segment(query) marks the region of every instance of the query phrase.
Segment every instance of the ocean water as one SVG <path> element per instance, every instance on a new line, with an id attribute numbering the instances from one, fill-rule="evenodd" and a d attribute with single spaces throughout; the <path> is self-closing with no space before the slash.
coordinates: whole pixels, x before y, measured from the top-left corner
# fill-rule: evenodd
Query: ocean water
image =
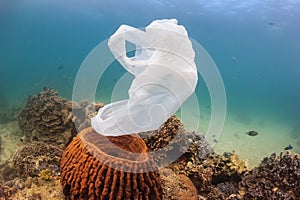
<path id="1" fill-rule="evenodd" d="M 260 159 L 274 152 L 281 152 L 289 143 L 294 147 L 292 151 L 300 152 L 300 0 L 264 0 L 260 1 L 256 0 L 243 1 L 235 0 L 228 1 L 216 0 L 210 1 L 196 0 L 188 1 L 176 0 L 172 1 L 160 0 L 142 1 L 134 0 L 122 1 L 44 0 L 10 1 L 0 0 L 0 112 L 5 112 L 15 107 L 24 105 L 29 95 L 35 95 L 46 86 L 57 90 L 61 96 L 71 99 L 74 81 L 77 73 L 82 63 L 91 50 L 115 32 L 120 25 L 125 24 L 136 27 L 145 27 L 154 20 L 176 18 L 180 24 L 185 26 L 191 38 L 204 47 L 217 66 L 225 86 L 226 96 L 226 121 L 214 150 L 218 152 L 230 151 L 235 150 L 244 159 L 248 159 L 250 164 L 254 165 L 258 163 Z M 196 128 L 198 132 L 205 134 L 208 130 L 211 117 L 211 103 L 210 94 L 203 78 L 199 73 L 199 80 L 196 90 L 201 114 L 190 114 L 188 121 L 194 122 L 199 120 L 199 124 Z M 116 84 L 122 79 L 132 79 L 118 63 L 114 62 L 105 72 L 99 83 L 95 99 L 109 103 Z M 244 133 L 251 130 L 259 131 L 259 136 L 251 137 Z M 128 91 L 124 90 L 118 93 L 116 98 L 125 97 Z"/>

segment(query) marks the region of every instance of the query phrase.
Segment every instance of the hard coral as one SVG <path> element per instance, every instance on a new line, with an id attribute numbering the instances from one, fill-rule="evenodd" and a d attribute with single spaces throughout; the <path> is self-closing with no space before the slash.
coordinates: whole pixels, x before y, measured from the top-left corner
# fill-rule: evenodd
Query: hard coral
<path id="1" fill-rule="evenodd" d="M 37 176 L 42 172 L 40 171 L 47 169 L 53 171 L 57 174 L 59 173 L 59 164 L 62 154 L 62 150 L 54 146 L 53 146 L 38 142 L 34 142 L 29 144 L 22 146 L 14 153 L 13 160 L 14 168 L 19 177 L 25 178 L 28 176 L 33 176 L 31 177 Z"/>
<path id="2" fill-rule="evenodd" d="M 79 103 L 77 102 L 72 102 L 72 104 L 73 120 L 77 130 L 79 132 L 84 129 L 90 126 L 91 122 L 91 118 L 95 116 L 100 108 L 104 106 L 104 104 L 100 102 L 93 102 L 91 105 L 87 100 L 83 100 L 83 101 Z"/>
<path id="3" fill-rule="evenodd" d="M 0 199 L 3 200 L 1 199 L 6 200 L 13 200 L 13 197 L 12 197 L 17 191 L 17 189 L 13 187 L 11 187 L 4 185 L 0 184 Z"/>
<path id="4" fill-rule="evenodd" d="M 182 173 L 188 176 L 192 181 L 198 190 L 198 193 L 204 197 L 210 199 L 226 199 L 237 190 L 237 184 L 241 179 L 242 175 L 247 172 L 247 167 L 246 162 L 242 161 L 238 157 L 235 153 L 225 153 L 223 156 L 212 153 L 205 159 L 201 160 L 198 162 L 194 162 L 195 157 L 186 156 L 184 155 L 177 161 L 170 166 L 170 167 L 178 173 Z"/>
<path id="5" fill-rule="evenodd" d="M 239 188 L 245 199 L 300 199 L 300 154 L 295 154 L 293 155 L 288 152 L 286 153 L 281 153 L 278 157 L 276 154 L 272 154 L 269 158 L 264 158 L 260 165 L 245 175 L 240 183 Z"/>
<path id="6" fill-rule="evenodd" d="M 69 101 L 58 96 L 58 94 L 53 90 L 47 88 L 43 88 L 45 89 L 36 96 L 29 97 L 27 103 L 24 107 L 19 114 L 18 119 L 19 125 L 21 130 L 25 136 L 25 142 L 39 141 L 58 146 L 61 148 L 65 148 L 67 145 L 77 133 L 75 126 L 72 120 L 73 116 L 72 111 L 72 103 Z"/>
<path id="7" fill-rule="evenodd" d="M 241 180 L 241 176 L 247 172 L 248 170 L 248 164 L 244 161 L 239 159 L 239 158 L 235 152 L 233 150 L 233 153 L 225 153 L 221 156 L 216 154 L 212 154 L 205 160 L 203 164 L 204 168 L 211 168 L 213 171 L 213 175 L 212 184 L 216 184 L 228 181 L 232 181 L 237 182 Z"/>
<path id="8" fill-rule="evenodd" d="M 73 140 L 65 150 L 61 162 L 61 181 L 64 193 L 67 198 L 74 199 L 106 199 L 110 200 L 125 199 L 162 199 L 162 194 L 159 175 L 156 171 L 150 171 L 156 169 L 153 163 L 146 154 L 147 148 L 143 140 L 136 135 L 128 135 L 116 137 L 105 137 L 97 133 L 91 127 L 85 129 L 76 137 Z M 148 168 L 149 172 L 140 171 L 145 167 Z"/>
<path id="9" fill-rule="evenodd" d="M 87 100 L 80 102 L 72 102 L 59 96 L 55 91 L 44 87 L 44 90 L 37 95 L 29 98 L 25 106 L 18 115 L 18 121 L 21 130 L 25 136 L 25 142 L 39 141 L 58 146 L 63 149 L 69 144 L 74 136 L 79 132 L 90 125 L 90 118 L 97 114 L 98 109 L 102 107 L 103 103 L 99 102 L 90 104 Z"/>
<path id="10" fill-rule="evenodd" d="M 160 154 L 156 154 L 155 161 L 160 166 L 164 166 L 177 159 L 181 156 L 187 157 L 189 161 L 193 160 L 194 163 L 198 163 L 201 159 L 206 157 L 212 150 L 204 136 L 199 134 L 195 132 L 189 132 L 184 129 L 184 126 L 178 118 L 174 114 L 162 125 L 156 130 L 143 133 L 139 133 L 144 139 L 144 140 L 150 151 L 157 151 L 162 150 Z"/>
<path id="11" fill-rule="evenodd" d="M 39 175 L 40 178 L 44 180 L 49 181 L 53 178 L 53 174 L 52 171 L 49 170 L 49 169 L 45 169 L 41 171 Z"/>

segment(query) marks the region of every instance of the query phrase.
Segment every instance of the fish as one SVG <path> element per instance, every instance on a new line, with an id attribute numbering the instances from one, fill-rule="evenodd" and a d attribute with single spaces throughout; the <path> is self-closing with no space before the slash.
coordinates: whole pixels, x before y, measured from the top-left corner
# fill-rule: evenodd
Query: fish
<path id="1" fill-rule="evenodd" d="M 269 25 L 274 26 L 276 24 L 273 22 L 268 22 Z"/>
<path id="2" fill-rule="evenodd" d="M 57 69 L 59 70 L 63 68 L 63 66 L 59 66 Z"/>
<path id="3" fill-rule="evenodd" d="M 288 146 L 283 149 L 285 150 L 289 150 L 293 149 L 293 147 L 290 143 Z"/>
<path id="4" fill-rule="evenodd" d="M 244 133 L 248 135 L 250 136 L 254 136 L 258 135 L 258 132 L 256 131 L 250 130 L 252 131 L 246 132 Z"/>

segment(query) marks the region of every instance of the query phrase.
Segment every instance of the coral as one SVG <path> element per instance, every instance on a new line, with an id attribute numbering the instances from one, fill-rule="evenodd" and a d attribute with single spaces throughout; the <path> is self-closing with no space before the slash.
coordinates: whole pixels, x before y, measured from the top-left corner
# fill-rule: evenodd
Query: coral
<path id="1" fill-rule="evenodd" d="M 209 154 L 213 153 L 213 149 L 212 148 L 207 141 L 205 137 L 205 136 L 195 132 L 196 131 L 191 131 L 193 132 L 187 132 L 187 136 L 188 141 L 190 144 L 188 151 L 186 152 L 186 156 L 189 157 L 190 157 L 191 161 L 198 164 L 202 162 L 202 160 L 206 158 Z"/>
<path id="2" fill-rule="evenodd" d="M 185 130 L 183 125 L 177 117 L 173 115 L 160 127 L 156 130 L 138 134 L 143 137 L 146 144 L 150 151 L 157 151 L 163 149 L 160 154 L 156 154 L 155 161 L 160 166 L 164 166 L 172 161 L 178 159 L 171 156 L 173 155 L 178 156 L 188 157 L 187 160 L 193 160 L 194 163 L 199 163 L 199 159 L 200 160 L 208 155 L 212 150 L 208 143 L 203 135 L 198 134 L 195 132 L 188 132 Z"/>
<path id="3" fill-rule="evenodd" d="M 39 178 L 35 177 L 36 180 L 31 183 L 30 187 L 26 187 L 21 190 L 16 190 L 16 192 L 10 196 L 11 197 L 7 200 L 65 200 L 62 190 L 59 177 L 57 176 L 53 176 L 51 181 L 46 181 L 41 178 Z M 11 188 L 16 188 L 14 187 L 13 187 Z"/>
<path id="4" fill-rule="evenodd" d="M 225 183 L 220 183 L 216 185 L 216 187 L 219 191 L 219 192 L 224 194 L 224 197 L 223 198 L 227 197 L 233 194 L 236 194 L 238 191 L 238 184 L 233 182 L 223 182 Z"/>
<path id="5" fill-rule="evenodd" d="M 163 200 L 176 200 L 181 199 L 198 200 L 198 197 L 197 190 L 189 178 L 182 174 L 179 175 L 174 172 L 171 169 L 163 168 L 161 169 L 160 170 L 160 176 L 162 180 L 163 196 Z"/>
<path id="6" fill-rule="evenodd" d="M 158 172 L 154 171 L 144 172 L 140 169 L 146 167 L 155 171 L 155 166 L 152 160 L 146 155 L 147 148 L 143 140 L 138 135 L 128 135 L 116 137 L 105 137 L 99 134 L 90 127 L 85 129 L 77 136 L 73 140 L 64 151 L 60 165 L 61 171 L 61 182 L 65 196 L 71 199 L 106 199 L 110 200 L 125 199 L 161 199 L 162 194 L 161 185 L 161 181 Z"/>
<path id="7" fill-rule="evenodd" d="M 55 174 L 59 174 L 59 164 L 62 154 L 62 150 L 54 146 L 45 144 L 40 142 L 34 142 L 29 144 L 22 146 L 17 150 L 13 157 L 13 162 L 14 168 L 17 174 L 21 177 L 25 178 L 28 176 L 33 176 L 31 177 L 37 176 L 42 172 L 40 171 L 47 169 L 54 172 Z"/>
<path id="8" fill-rule="evenodd" d="M 237 184 L 241 179 L 242 176 L 248 171 L 247 164 L 245 161 L 240 160 L 235 152 L 231 153 L 225 153 L 221 156 L 214 153 L 209 154 L 209 155 L 206 159 L 198 160 L 198 162 L 194 162 L 197 161 L 197 157 L 191 157 L 191 154 L 185 154 L 178 160 L 171 165 L 169 167 L 179 174 L 184 174 L 189 177 L 196 187 L 198 191 L 198 193 L 206 198 L 211 199 L 217 198 L 218 199 L 224 199 L 235 193 L 237 190 Z"/>
<path id="9" fill-rule="evenodd" d="M 249 172 L 243 177 L 239 185 L 239 191 L 245 199 L 300 199 L 300 154 L 291 154 L 288 152 L 284 153 L 286 154 L 282 153 L 278 156 L 274 154 L 267 158 L 264 158 L 260 165 Z"/>
<path id="10" fill-rule="evenodd" d="M 75 126 L 72 120 L 73 116 L 72 111 L 72 103 L 69 101 L 58 96 L 58 94 L 53 90 L 47 88 L 43 88 L 45 89 L 36 96 L 29 97 L 27 103 L 21 111 L 18 116 L 18 120 L 19 124 L 21 130 L 25 136 L 25 142 L 39 141 L 58 146 L 61 148 L 65 148 L 67 145 L 77 133 Z"/>
<path id="11" fill-rule="evenodd" d="M 72 104 L 73 120 L 77 130 L 79 132 L 84 129 L 90 126 L 91 124 L 91 118 L 95 116 L 100 108 L 104 106 L 104 104 L 100 102 L 93 102 L 91 105 L 87 100 L 83 100 L 83 101 L 79 103 L 75 102 L 72 102 Z"/>
<path id="12" fill-rule="evenodd" d="M 152 151 L 156 151 L 168 145 L 170 141 L 175 138 L 176 135 L 179 134 L 184 131 L 184 129 L 183 125 L 178 118 L 174 115 L 173 115 L 160 127 L 156 130 L 142 133 L 139 134 L 143 137 L 146 144 L 148 148 Z M 171 151 L 171 149 L 173 147 L 169 147 Z M 186 150 L 187 149 L 182 150 L 185 152 Z"/>
<path id="13" fill-rule="evenodd" d="M 52 180 L 53 175 L 52 171 L 49 170 L 49 169 L 45 169 L 41 171 L 39 175 L 39 177 L 40 177 L 44 180 L 48 181 Z"/>
<path id="14" fill-rule="evenodd" d="M 15 170 L 12 163 L 11 162 L 8 162 L 4 163 L 4 164 L 0 166 L 1 172 L 1 182 L 6 182 L 14 179 L 17 175 L 15 172 Z"/>
<path id="15" fill-rule="evenodd" d="M 90 118 L 97 114 L 98 109 L 102 107 L 104 104 L 99 102 L 90 104 L 85 100 L 79 103 L 69 101 L 61 97 L 53 90 L 44 87 L 44 90 L 35 96 L 29 97 L 27 103 L 18 115 L 18 121 L 21 130 L 25 136 L 25 142 L 39 141 L 54 145 L 64 149 L 71 141 L 74 136 L 79 132 L 90 125 Z"/>
<path id="16" fill-rule="evenodd" d="M 12 200 L 15 198 L 11 197 L 17 192 L 17 189 L 13 187 L 11 187 L 4 185 L 0 184 L 0 199 L 3 200 L 1 199 L 6 200 Z"/>
<path id="17" fill-rule="evenodd" d="M 211 154 L 203 163 L 204 168 L 208 168 L 208 167 L 212 169 L 213 176 L 212 183 L 216 184 L 224 182 L 229 181 L 237 182 L 241 180 L 241 176 L 247 172 L 249 170 L 247 162 L 244 161 L 239 159 L 238 155 L 233 151 L 233 153 L 225 153 L 221 156 L 216 154 Z"/>

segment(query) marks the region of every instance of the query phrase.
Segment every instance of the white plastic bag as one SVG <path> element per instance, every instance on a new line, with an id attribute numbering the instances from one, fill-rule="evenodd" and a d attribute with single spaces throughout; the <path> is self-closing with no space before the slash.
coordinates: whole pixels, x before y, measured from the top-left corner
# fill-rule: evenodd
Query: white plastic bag
<path id="1" fill-rule="evenodd" d="M 196 66 L 194 62 L 195 54 L 191 42 L 188 37 L 187 32 L 183 26 L 177 24 L 177 19 L 156 20 L 146 27 L 144 31 L 125 25 L 120 26 L 118 30 L 110 38 L 108 44 L 110 49 L 114 56 L 126 70 L 135 76 L 128 92 L 129 99 L 111 103 L 101 108 L 96 116 L 92 118 L 92 126 L 98 133 L 108 136 L 118 136 L 122 135 L 142 132 L 156 129 L 175 113 L 186 99 L 194 92 L 198 79 Z M 136 45 L 135 57 L 127 58 L 125 43 L 127 41 Z"/>

